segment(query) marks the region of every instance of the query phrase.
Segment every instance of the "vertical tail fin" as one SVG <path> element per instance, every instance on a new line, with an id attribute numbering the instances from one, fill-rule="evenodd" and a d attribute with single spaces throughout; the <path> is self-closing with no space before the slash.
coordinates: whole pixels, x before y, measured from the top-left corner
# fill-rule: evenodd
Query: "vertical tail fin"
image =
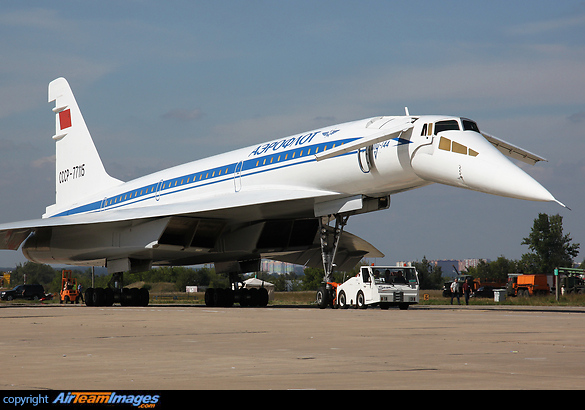
<path id="1" fill-rule="evenodd" d="M 48 208 L 46 216 L 56 213 L 50 211 L 61 211 L 68 206 L 75 204 L 85 197 L 111 187 L 121 184 L 122 182 L 108 175 L 105 169 L 68 83 L 64 78 L 57 78 L 50 83 L 48 89 L 48 102 L 56 101 L 56 105 L 53 110 L 56 115 L 56 134 L 52 137 L 56 142 L 56 204 Z"/>

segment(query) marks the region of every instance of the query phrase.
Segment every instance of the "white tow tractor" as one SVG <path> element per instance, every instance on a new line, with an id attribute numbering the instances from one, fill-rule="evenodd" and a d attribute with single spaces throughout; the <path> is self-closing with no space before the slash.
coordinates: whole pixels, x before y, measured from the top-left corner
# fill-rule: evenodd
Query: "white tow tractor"
<path id="1" fill-rule="evenodd" d="M 364 309 L 368 306 L 377 304 L 383 309 L 387 309 L 391 306 L 397 306 L 402 310 L 406 310 L 410 305 L 419 303 L 419 283 L 418 274 L 415 268 L 408 264 L 404 266 L 362 266 L 359 273 L 336 287 L 337 303 L 338 308 L 347 308 L 351 306 Z"/>

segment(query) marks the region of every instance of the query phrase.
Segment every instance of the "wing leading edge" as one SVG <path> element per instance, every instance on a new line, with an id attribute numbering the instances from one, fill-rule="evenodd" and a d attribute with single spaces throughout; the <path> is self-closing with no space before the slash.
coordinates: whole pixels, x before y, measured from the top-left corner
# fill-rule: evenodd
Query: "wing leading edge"
<path id="1" fill-rule="evenodd" d="M 70 226 L 99 225 L 104 223 L 140 221 L 152 218 L 167 217 L 185 215 L 198 215 L 218 219 L 232 220 L 237 218 L 272 217 L 278 215 L 267 215 L 263 208 L 270 204 L 289 202 L 294 206 L 294 202 L 305 200 L 311 201 L 315 198 L 332 196 L 338 193 L 326 191 L 294 189 L 274 187 L 268 191 L 263 193 L 262 198 L 253 190 L 245 192 L 240 192 L 236 195 L 231 194 L 211 196 L 194 201 L 162 205 L 140 207 L 125 209 L 118 209 L 102 212 L 94 212 L 49 218 L 43 218 L 10 223 L 0 225 L 0 249 L 16 250 L 33 231 L 43 228 L 54 228 Z"/>

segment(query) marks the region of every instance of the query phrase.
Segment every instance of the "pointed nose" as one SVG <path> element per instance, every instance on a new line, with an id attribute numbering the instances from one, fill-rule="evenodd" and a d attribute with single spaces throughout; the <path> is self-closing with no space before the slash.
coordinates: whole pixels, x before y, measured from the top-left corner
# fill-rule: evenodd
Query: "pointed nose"
<path id="1" fill-rule="evenodd" d="M 452 132 L 440 137 L 431 145 L 424 147 L 414 152 L 411 159 L 411 164 L 415 173 L 420 177 L 426 180 L 500 196 L 535 201 L 554 201 L 560 204 L 548 190 L 512 162 L 482 136 L 474 132 Z"/>
<path id="2" fill-rule="evenodd" d="M 478 161 L 475 164 L 470 161 L 461 166 L 460 170 L 462 182 L 470 189 L 501 196 L 536 201 L 555 201 L 553 195 L 538 182 L 503 155 L 498 152 L 500 158 L 492 158 L 491 161 Z"/>

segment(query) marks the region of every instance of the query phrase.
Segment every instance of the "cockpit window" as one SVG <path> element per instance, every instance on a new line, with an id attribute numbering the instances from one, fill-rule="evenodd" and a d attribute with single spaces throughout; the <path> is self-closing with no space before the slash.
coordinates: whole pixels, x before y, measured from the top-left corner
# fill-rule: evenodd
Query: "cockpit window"
<path id="1" fill-rule="evenodd" d="M 473 121 L 466 119 L 462 119 L 463 129 L 466 131 L 474 131 L 478 133 L 480 132 L 478 127 L 477 124 Z"/>
<path id="2" fill-rule="evenodd" d="M 435 124 L 435 135 L 439 134 L 441 132 L 449 130 L 460 130 L 459 125 L 457 121 L 455 120 L 447 120 L 445 121 L 440 121 Z"/>

